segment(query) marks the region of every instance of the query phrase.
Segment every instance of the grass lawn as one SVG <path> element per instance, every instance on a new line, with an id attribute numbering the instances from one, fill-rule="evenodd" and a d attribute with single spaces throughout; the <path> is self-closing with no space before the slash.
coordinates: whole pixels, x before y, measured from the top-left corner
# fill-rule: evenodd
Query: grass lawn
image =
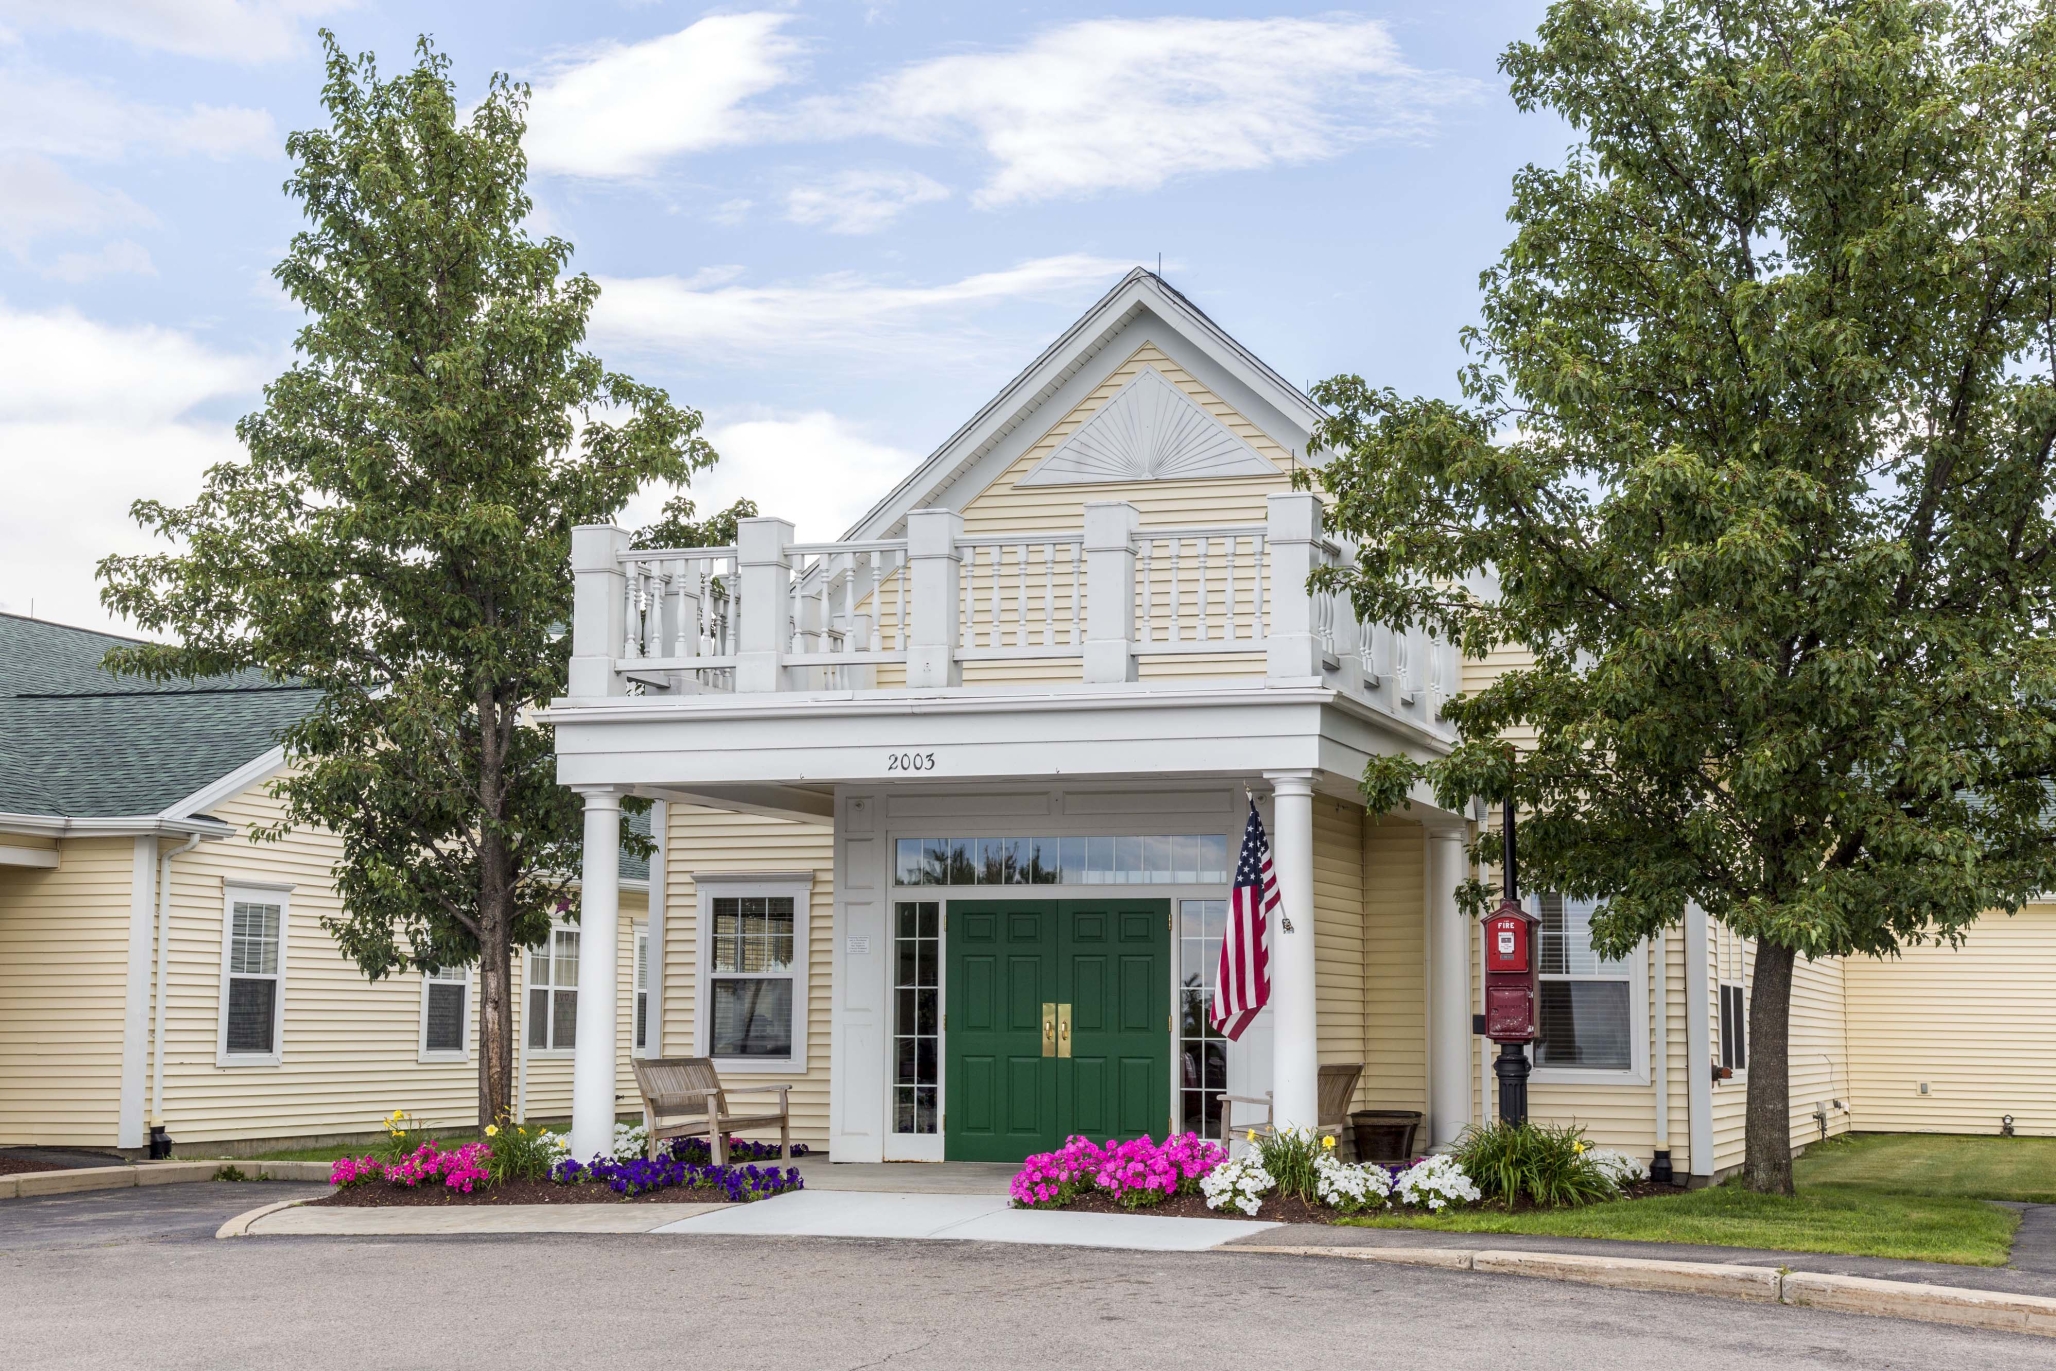
<path id="1" fill-rule="evenodd" d="M 1976 1265 L 2004 1265 L 2019 1216 L 1986 1200 L 2056 1203 L 2056 1138 L 1902 1134 L 1846 1135 L 1815 1146 L 1795 1163 L 1796 1198 L 1758 1196 L 1733 1184 L 1648 1200 L 1513 1214 L 1482 1209 L 1426 1218 L 1370 1218 L 1341 1220 L 1366 1226 L 1674 1242 L 1846 1254 Z"/>
<path id="2" fill-rule="evenodd" d="M 1795 1164 L 1795 1180 L 1802 1189 L 1823 1185 L 1855 1187 L 1869 1191 L 2049 1203 L 2056 1203 L 2056 1137 L 2006 1137 L 1983 1135 L 1851 1134 L 1814 1147 Z"/>
<path id="3" fill-rule="evenodd" d="M 1365 1218 L 1337 1220 L 1364 1226 L 1486 1233 L 1517 1233 L 1640 1241 L 1654 1241 L 1847 1254 L 1976 1265 L 2002 1265 L 2007 1261 L 2018 1214 L 1976 1199 L 1898 1194 L 1840 1185 L 1808 1185 L 1796 1198 L 1757 1195 L 1730 1184 L 1677 1195 L 1559 1210 L 1506 1213 L 1487 1208 L 1450 1213 L 1430 1218 Z"/>

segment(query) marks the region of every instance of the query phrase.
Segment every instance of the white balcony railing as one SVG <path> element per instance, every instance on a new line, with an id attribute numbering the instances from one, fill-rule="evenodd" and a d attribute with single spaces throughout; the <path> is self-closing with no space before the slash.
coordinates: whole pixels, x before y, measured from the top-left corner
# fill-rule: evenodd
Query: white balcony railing
<path id="1" fill-rule="evenodd" d="M 1265 523 L 1143 530 L 1135 507 L 1122 501 L 1088 504 L 1081 531 L 966 535 L 961 514 L 944 510 L 914 510 L 904 538 L 813 544 L 794 543 L 791 524 L 773 517 L 744 520 L 736 547 L 631 550 L 621 529 L 586 526 L 574 534 L 573 696 L 871 689 L 883 684 L 928 688 L 962 684 L 965 665 L 1012 661 L 1077 662 L 1075 678 L 1091 684 L 1134 681 L 1142 661 L 1188 653 L 1215 660 L 1222 675 L 1298 681 L 1315 678 L 1439 730 L 1442 704 L 1458 690 L 1460 666 L 1452 647 L 1416 631 L 1360 623 L 1347 596 L 1306 587 L 1315 567 L 1345 563 L 1354 549 L 1322 532 L 1318 497 L 1295 492 L 1271 496 Z"/>

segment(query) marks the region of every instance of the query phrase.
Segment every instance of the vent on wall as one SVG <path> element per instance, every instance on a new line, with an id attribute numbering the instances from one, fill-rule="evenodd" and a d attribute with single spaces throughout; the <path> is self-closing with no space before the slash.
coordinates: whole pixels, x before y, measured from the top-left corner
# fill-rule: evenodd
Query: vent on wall
<path id="1" fill-rule="evenodd" d="M 1276 476 L 1278 468 L 1153 368 L 1145 367 L 1106 404 L 1017 483 L 1023 486 L 1129 482 L 1217 477 Z"/>

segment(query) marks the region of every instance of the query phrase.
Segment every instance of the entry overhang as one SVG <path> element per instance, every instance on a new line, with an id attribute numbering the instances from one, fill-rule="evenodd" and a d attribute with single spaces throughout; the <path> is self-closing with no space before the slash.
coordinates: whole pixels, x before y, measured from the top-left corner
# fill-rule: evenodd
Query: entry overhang
<path id="1" fill-rule="evenodd" d="M 658 790 L 911 781 L 978 781 L 1137 776 L 1180 778 L 1306 770 L 1354 780 L 1372 755 L 1403 753 L 1423 760 L 1447 750 L 1443 741 L 1410 730 L 1331 689 L 1311 682 L 1303 685 L 1001 689 L 985 687 L 920 692 L 888 691 L 556 701 L 542 717 L 554 726 L 560 783 Z"/>

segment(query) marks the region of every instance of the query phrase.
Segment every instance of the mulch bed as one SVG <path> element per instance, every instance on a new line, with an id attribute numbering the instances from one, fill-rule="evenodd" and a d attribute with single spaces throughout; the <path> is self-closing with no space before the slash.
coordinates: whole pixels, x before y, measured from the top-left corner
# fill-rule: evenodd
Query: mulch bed
<path id="1" fill-rule="evenodd" d="M 0 1157 L 0 1175 L 55 1171 L 68 1169 L 61 1165 L 48 1162 L 18 1158 Z"/>
<path id="2" fill-rule="evenodd" d="M 1109 1195 L 1098 1191 L 1084 1193 L 1062 1209 L 1071 1212 L 1102 1213 L 1130 1213 L 1150 1216 L 1241 1219 L 1294 1224 L 1330 1224 L 1346 1216 L 1324 1205 L 1308 1203 L 1296 1197 L 1271 1195 L 1264 1198 L 1257 1213 L 1250 1216 L 1235 1208 L 1209 1209 L 1202 1195 L 1173 1196 L 1153 1206 L 1129 1209 Z M 1685 1187 L 1644 1182 L 1623 1187 L 1622 1200 L 1629 1201 L 1684 1193 Z M 1513 1212 L 1525 1212 L 1539 1207 L 1523 1199 L 1513 1206 Z"/>
<path id="3" fill-rule="evenodd" d="M 339 1207 L 365 1207 L 652 1203 L 667 1204 L 701 1204 L 726 1202 L 725 1192 L 718 1188 L 674 1186 L 626 1197 L 601 1184 L 561 1184 L 550 1181 L 510 1181 L 474 1190 L 468 1194 L 437 1183 L 411 1187 L 371 1181 L 342 1188 L 311 1204 Z"/>

